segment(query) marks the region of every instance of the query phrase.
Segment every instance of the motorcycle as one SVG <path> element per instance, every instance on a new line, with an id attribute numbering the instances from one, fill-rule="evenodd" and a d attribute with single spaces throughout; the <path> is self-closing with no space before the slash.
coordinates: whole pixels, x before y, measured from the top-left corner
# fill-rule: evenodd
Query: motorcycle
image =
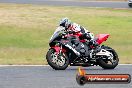
<path id="1" fill-rule="evenodd" d="M 58 70 L 64 70 L 69 66 L 67 65 L 74 66 L 85 66 L 85 67 L 98 65 L 105 69 L 113 69 L 118 65 L 119 59 L 117 54 L 115 50 L 110 47 L 103 45 L 101 45 L 103 42 L 107 40 L 110 35 L 108 34 L 98 34 L 94 39 L 98 44 L 97 48 L 95 48 L 95 46 L 91 44 L 89 40 L 82 38 L 82 33 L 79 32 L 75 33 L 70 32 L 72 31 L 67 31 L 62 27 L 58 27 L 52 36 L 49 42 L 49 45 L 50 47 L 46 55 L 46 58 L 48 63 L 53 69 Z"/>

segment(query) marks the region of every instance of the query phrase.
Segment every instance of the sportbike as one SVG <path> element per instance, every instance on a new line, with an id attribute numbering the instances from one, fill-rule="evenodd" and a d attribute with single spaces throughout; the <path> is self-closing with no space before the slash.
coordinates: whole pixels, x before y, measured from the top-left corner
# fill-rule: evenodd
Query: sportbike
<path id="1" fill-rule="evenodd" d="M 62 27 L 58 27 L 52 36 L 49 42 L 49 45 L 50 47 L 46 55 L 46 58 L 48 63 L 53 69 L 58 70 L 65 70 L 69 65 L 72 66 L 86 66 L 84 67 L 98 65 L 105 69 L 113 69 L 117 66 L 119 61 L 118 56 L 114 49 L 112 49 L 112 48 L 101 44 L 108 39 L 109 35 L 110 34 L 99 34 L 94 37 L 94 39 L 98 44 L 97 48 L 96 48 L 91 44 L 90 44 L 89 40 L 81 38 L 82 34 L 80 32 L 74 33 L 70 32 L 72 31 L 67 31 Z"/>

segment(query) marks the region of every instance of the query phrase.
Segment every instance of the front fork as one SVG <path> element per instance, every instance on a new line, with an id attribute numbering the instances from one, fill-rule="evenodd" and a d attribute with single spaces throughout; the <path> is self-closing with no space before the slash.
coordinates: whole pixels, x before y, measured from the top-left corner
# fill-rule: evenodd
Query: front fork
<path id="1" fill-rule="evenodd" d="M 62 45 L 59 46 L 54 46 L 50 48 L 52 48 L 57 52 L 55 53 L 59 54 L 63 52 L 64 54 L 66 51 L 62 46 Z"/>
<path id="2" fill-rule="evenodd" d="M 59 54 L 63 53 L 62 52 L 62 44 L 60 47 Z"/>

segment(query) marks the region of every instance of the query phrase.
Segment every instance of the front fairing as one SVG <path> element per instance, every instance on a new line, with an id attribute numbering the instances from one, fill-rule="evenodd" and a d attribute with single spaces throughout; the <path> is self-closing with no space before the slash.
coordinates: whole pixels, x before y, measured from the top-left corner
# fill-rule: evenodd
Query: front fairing
<path id="1" fill-rule="evenodd" d="M 49 44 L 50 43 L 52 42 L 59 37 L 64 31 L 64 27 L 59 26 L 55 31 L 52 36 L 51 36 Z"/>

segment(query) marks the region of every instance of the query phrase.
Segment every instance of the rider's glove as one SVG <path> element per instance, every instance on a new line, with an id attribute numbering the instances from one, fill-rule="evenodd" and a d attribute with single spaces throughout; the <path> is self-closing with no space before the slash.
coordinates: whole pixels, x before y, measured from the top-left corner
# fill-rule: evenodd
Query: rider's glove
<path id="1" fill-rule="evenodd" d="M 69 35 L 70 34 L 76 33 L 73 31 L 69 31 Z"/>

